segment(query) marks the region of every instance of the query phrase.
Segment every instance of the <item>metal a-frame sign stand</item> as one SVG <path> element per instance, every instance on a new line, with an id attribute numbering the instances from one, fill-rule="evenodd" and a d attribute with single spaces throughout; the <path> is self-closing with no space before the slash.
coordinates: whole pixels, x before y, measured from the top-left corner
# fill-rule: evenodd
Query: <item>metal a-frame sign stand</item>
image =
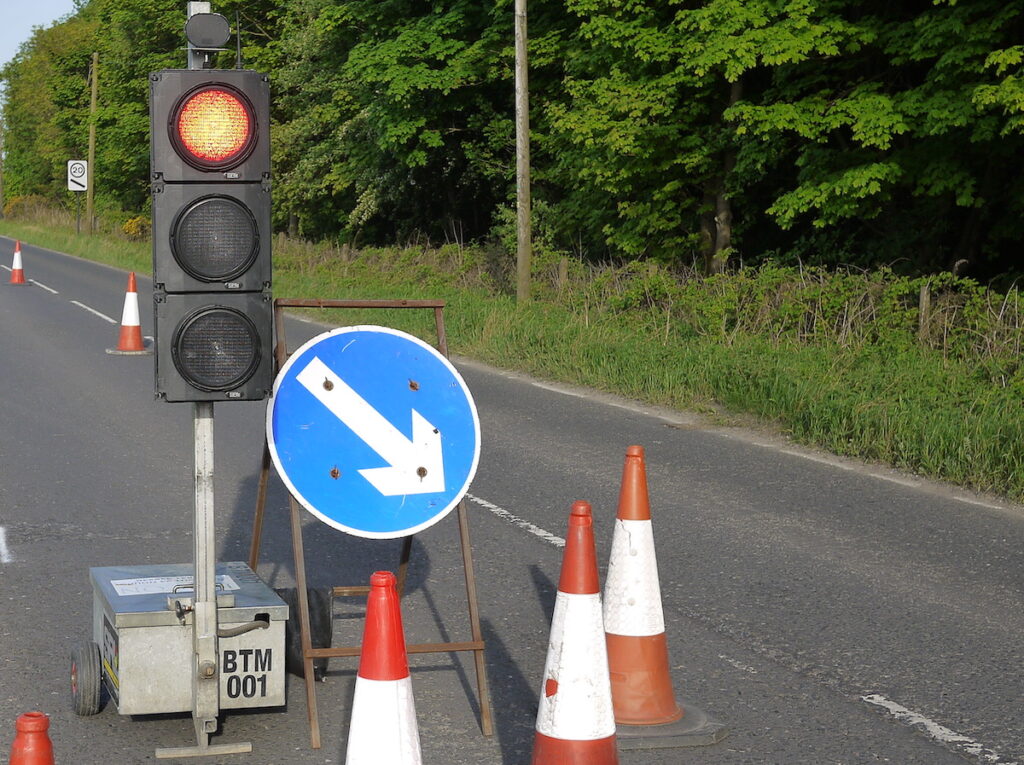
<path id="1" fill-rule="evenodd" d="M 465 500 L 461 500 L 456 507 L 461 546 L 471 635 L 471 641 L 416 644 L 406 645 L 408 654 L 472 652 L 475 665 L 481 729 L 485 736 L 493 735 L 492 713 L 485 672 L 484 655 L 485 644 L 482 638 Z M 343 646 L 316 649 L 312 646 L 301 521 L 301 507 L 295 497 L 289 495 L 292 543 L 299 611 L 299 624 L 311 741 L 311 748 L 321 748 L 321 741 L 313 666 L 314 659 L 359 656 L 360 646 Z M 276 333 L 275 362 L 280 371 L 289 357 L 284 325 L 284 308 L 432 309 L 434 313 L 438 351 L 447 358 L 448 352 L 443 316 L 444 301 L 430 300 L 332 300 L 279 298 L 274 300 L 274 317 Z M 258 487 L 249 563 L 250 568 L 255 571 L 258 563 L 271 459 L 269 444 L 265 438 Z M 403 539 L 397 578 L 399 596 L 403 592 L 412 543 L 412 535 Z M 370 587 L 364 585 L 332 587 L 332 597 L 353 597 L 368 595 Z"/>

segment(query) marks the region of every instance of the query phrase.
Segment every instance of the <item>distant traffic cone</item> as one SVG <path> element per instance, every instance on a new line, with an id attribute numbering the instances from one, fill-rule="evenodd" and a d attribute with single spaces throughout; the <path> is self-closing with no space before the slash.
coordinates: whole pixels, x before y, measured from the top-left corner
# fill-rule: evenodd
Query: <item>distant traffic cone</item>
<path id="1" fill-rule="evenodd" d="M 21 285 L 27 284 L 24 274 L 22 259 L 20 240 L 16 240 L 11 271 L 10 284 Z"/>
<path id="2" fill-rule="evenodd" d="M 643 446 L 631 446 L 627 449 L 604 597 L 604 620 L 614 712 L 622 749 L 630 749 L 640 739 L 649 739 L 643 746 L 652 746 L 651 738 L 672 738 L 672 742 L 660 741 L 658 747 L 691 746 L 715 743 L 725 737 L 725 727 L 693 708 L 685 709 L 677 701 L 673 690 L 652 525 Z"/>
<path id="3" fill-rule="evenodd" d="M 22 714 L 16 720 L 16 735 L 10 750 L 9 765 L 54 765 L 54 758 L 52 744 L 47 732 L 50 722 L 49 717 L 41 712 L 35 711 Z"/>
<path id="4" fill-rule="evenodd" d="M 395 576 L 391 572 L 381 571 L 371 576 L 365 624 L 347 745 L 346 765 L 422 765 L 421 752 Z"/>
<path id="5" fill-rule="evenodd" d="M 618 765 L 618 757 L 615 726 L 608 675 L 606 647 L 602 624 L 600 595 L 591 509 L 589 503 L 577 500 L 572 507 L 552 623 L 535 733 L 532 765 Z"/>
<path id="6" fill-rule="evenodd" d="M 153 353 L 146 349 L 141 332 L 140 317 L 135 273 L 130 271 L 123 308 L 118 344 L 116 348 L 107 350 L 109 354 L 130 355 L 136 355 Z"/>

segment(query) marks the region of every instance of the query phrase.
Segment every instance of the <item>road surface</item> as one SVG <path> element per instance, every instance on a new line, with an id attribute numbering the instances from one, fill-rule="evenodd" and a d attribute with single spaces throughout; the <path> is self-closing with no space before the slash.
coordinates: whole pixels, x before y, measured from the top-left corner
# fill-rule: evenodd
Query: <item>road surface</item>
<path id="1" fill-rule="evenodd" d="M 464 655 L 413 656 L 410 660 L 424 762 L 466 765 L 528 763 L 561 551 L 551 539 L 564 535 L 570 505 L 579 498 L 593 502 L 601 573 L 606 565 L 625 447 L 645 446 L 673 676 L 680 697 L 727 725 L 729 737 L 711 748 L 621 752 L 624 765 L 675 763 L 1024 763 L 1024 564 L 1024 508 L 799 447 L 779 436 L 532 379 L 457 358 L 456 363 L 477 401 L 483 434 L 480 467 L 467 499 L 496 731 L 491 739 L 480 735 L 472 662 Z M 8 268 L 0 273 L 0 753 L 9 750 L 16 715 L 36 708 L 48 713 L 59 764 L 153 762 L 155 748 L 194 744 L 189 715 L 123 717 L 110 702 L 97 717 L 77 718 L 70 708 L 68 653 L 89 636 L 92 604 L 89 567 L 192 561 L 191 406 L 154 402 L 152 357 L 113 357 L 126 281 L 125 273 L 26 245 L 22 248 L 28 287 L 9 286 Z M 343 763 L 356 664 L 353 659 L 332 659 L 326 681 L 317 685 L 323 748 L 310 750 L 303 682 L 289 676 L 286 708 L 224 714 L 218 742 L 252 741 L 254 753 L 223 758 L 240 764 Z M 263 436 L 264 403 L 234 403 L 215 407 L 218 559 L 247 558 Z M 408 643 L 469 639 L 456 523 L 450 517 L 416 537 L 403 613 Z M 372 570 L 395 567 L 399 543 L 350 538 L 305 514 L 304 533 L 310 582 L 316 586 L 366 583 Z M 259 573 L 274 588 L 294 584 L 286 495 L 276 476 L 271 483 Z M 334 643 L 352 644 L 362 632 L 362 603 L 345 599 L 334 604 Z M 143 334 L 152 335 L 149 279 L 139 278 Z M 292 347 L 323 328 L 296 321 L 287 326 Z M 0 238 L 0 266 L 11 263 L 12 240 Z"/>

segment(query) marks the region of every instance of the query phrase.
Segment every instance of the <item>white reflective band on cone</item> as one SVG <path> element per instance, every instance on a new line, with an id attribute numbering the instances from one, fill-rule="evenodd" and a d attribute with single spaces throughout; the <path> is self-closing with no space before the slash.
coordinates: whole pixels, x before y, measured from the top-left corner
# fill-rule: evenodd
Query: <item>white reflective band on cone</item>
<path id="1" fill-rule="evenodd" d="M 410 677 L 391 681 L 372 680 L 357 676 L 347 747 L 346 765 L 422 765 L 421 753 Z"/>
<path id="2" fill-rule="evenodd" d="M 600 594 L 569 594 L 557 591 L 537 720 L 536 731 L 549 737 L 566 740 L 590 740 L 601 739 L 614 735 L 616 728 L 612 706 L 606 644 L 601 615 Z"/>
<path id="3" fill-rule="evenodd" d="M 121 326 L 140 326 L 140 317 L 137 292 L 126 292 L 121 321 Z"/>
<path id="4" fill-rule="evenodd" d="M 652 636 L 665 632 L 665 627 L 658 575 L 652 524 L 649 520 L 617 520 L 615 527 L 604 592 L 604 629 L 609 633 L 626 636 Z"/>

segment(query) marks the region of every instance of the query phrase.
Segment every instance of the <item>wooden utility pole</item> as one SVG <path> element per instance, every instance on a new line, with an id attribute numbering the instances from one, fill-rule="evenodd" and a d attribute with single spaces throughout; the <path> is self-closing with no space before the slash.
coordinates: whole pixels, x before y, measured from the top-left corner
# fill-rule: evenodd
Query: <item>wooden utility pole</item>
<path id="1" fill-rule="evenodd" d="M 4 197 L 3 174 L 3 160 L 4 138 L 4 125 L 2 120 L 0 120 L 0 219 L 4 218 L 3 208 L 4 210 Z"/>
<path id="2" fill-rule="evenodd" d="M 515 0 L 515 97 L 516 121 L 517 261 L 517 303 L 530 299 L 530 280 L 532 251 L 531 234 L 529 116 L 527 45 L 527 0 Z"/>
<path id="3" fill-rule="evenodd" d="M 86 215 L 88 223 L 88 229 L 91 234 L 94 230 L 94 192 L 96 128 L 96 119 L 98 88 L 98 52 L 93 52 L 92 57 L 92 64 L 90 72 L 91 80 L 91 91 L 89 125 L 87 177 L 86 206 Z"/>

